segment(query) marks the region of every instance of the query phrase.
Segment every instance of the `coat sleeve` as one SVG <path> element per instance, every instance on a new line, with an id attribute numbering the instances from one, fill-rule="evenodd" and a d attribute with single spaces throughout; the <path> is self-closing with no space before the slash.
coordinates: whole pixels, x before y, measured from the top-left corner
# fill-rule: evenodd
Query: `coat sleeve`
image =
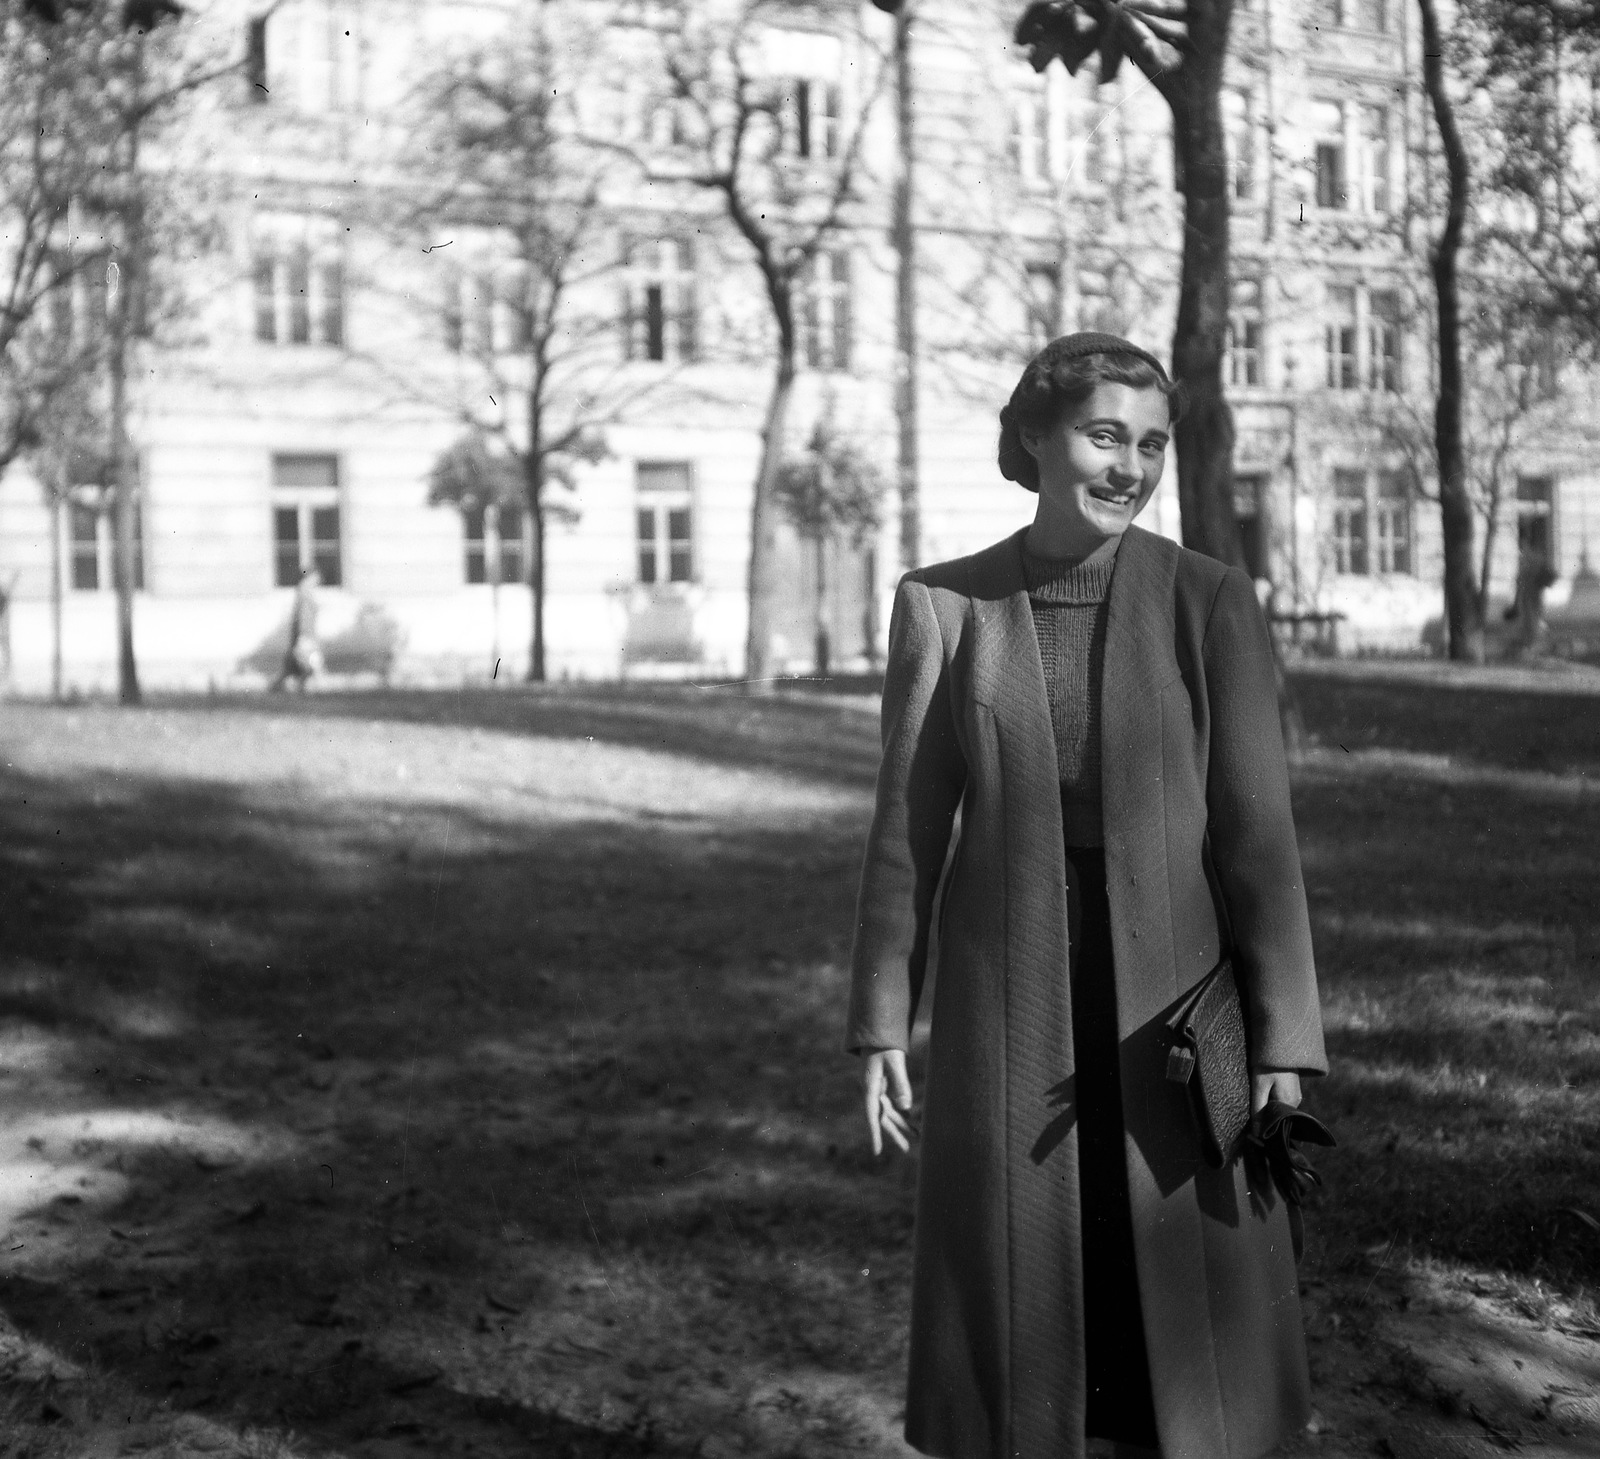
<path id="1" fill-rule="evenodd" d="M 1229 569 L 1214 601 L 1204 640 L 1204 660 L 1211 724 L 1207 788 L 1209 837 L 1215 870 L 1231 926 L 1234 954 L 1250 1027 L 1251 1061 L 1255 1067 L 1323 1074 L 1327 1071 L 1306 895 L 1292 815 L 1289 780 L 1278 713 L 1275 667 L 1268 629 L 1249 579 L 1237 569 Z"/>
<path id="2" fill-rule="evenodd" d="M 932 910 L 949 843 L 954 815 L 965 784 L 966 767 L 956 734 L 943 641 L 928 587 L 911 577 L 902 580 L 893 607 L 882 711 L 883 754 L 859 891 L 846 1048 L 906 1048 L 924 980 Z"/>

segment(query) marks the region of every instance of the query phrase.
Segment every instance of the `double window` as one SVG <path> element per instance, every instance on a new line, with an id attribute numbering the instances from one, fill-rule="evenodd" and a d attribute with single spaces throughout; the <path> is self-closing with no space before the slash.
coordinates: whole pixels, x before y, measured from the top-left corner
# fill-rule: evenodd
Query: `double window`
<path id="1" fill-rule="evenodd" d="M 1357 29 L 1380 33 L 1387 32 L 1389 19 L 1389 0 L 1316 0 L 1313 13 L 1315 22 L 1319 27 L 1331 29 Z"/>
<path id="2" fill-rule="evenodd" d="M 1226 138 L 1229 192 L 1235 201 L 1249 202 L 1255 199 L 1257 187 L 1257 134 L 1254 99 L 1250 92 L 1229 88 L 1222 93 L 1223 114 Z"/>
<path id="3" fill-rule="evenodd" d="M 1413 570 L 1411 497 L 1404 473 L 1394 470 L 1369 471 L 1340 468 L 1334 470 L 1333 537 L 1334 568 L 1339 574 L 1359 576 L 1409 574 Z"/>
<path id="4" fill-rule="evenodd" d="M 851 364 L 852 342 L 852 295 L 850 255 L 841 249 L 817 253 L 802 283 L 800 330 L 803 356 L 808 368 L 827 371 L 848 371 Z"/>
<path id="5" fill-rule="evenodd" d="M 345 294 L 343 252 L 337 225 L 328 221 L 298 220 L 262 221 L 253 247 L 254 335 L 259 342 L 286 345 L 344 345 Z"/>
<path id="6" fill-rule="evenodd" d="M 1257 387 L 1265 384 L 1262 287 L 1259 279 L 1242 278 L 1234 281 L 1226 338 L 1225 375 L 1227 385 L 1237 387 Z"/>
<path id="7" fill-rule="evenodd" d="M 1403 388 L 1404 324 L 1400 296 L 1392 290 L 1372 290 L 1362 286 L 1342 285 L 1329 288 L 1325 338 L 1326 384 L 1329 389 L 1398 392 Z"/>
<path id="8" fill-rule="evenodd" d="M 1382 215 L 1392 211 L 1391 112 L 1386 105 L 1322 101 L 1312 103 L 1311 116 L 1316 204 L 1320 209 Z"/>
<path id="9" fill-rule="evenodd" d="M 1020 181 L 1026 187 L 1043 187 L 1050 183 L 1052 175 L 1050 159 L 1050 97 L 1046 83 L 1031 75 L 1016 93 L 1013 103 L 1010 145 L 1012 161 Z"/>
<path id="10" fill-rule="evenodd" d="M 357 110 L 364 104 L 359 7 L 346 0 L 283 0 L 245 23 L 243 79 L 246 101 L 259 105 L 273 105 L 311 113 Z"/>
<path id="11" fill-rule="evenodd" d="M 1060 181 L 1093 190 L 1111 183 L 1115 169 L 1114 98 L 1086 76 L 1081 86 L 1050 70 L 1042 77 L 1020 67 L 1011 87 L 1011 122 L 1009 149 L 1018 180 L 1026 189 L 1045 189 Z"/>
<path id="12" fill-rule="evenodd" d="M 807 77 L 790 77 L 778 83 L 776 105 L 781 153 L 787 157 L 808 160 L 832 159 L 840 155 L 843 147 L 841 87 L 833 82 Z"/>
<path id="13" fill-rule="evenodd" d="M 1122 333 L 1123 322 L 1118 304 L 1113 270 L 1097 268 L 1083 268 L 1075 271 L 1078 329 Z"/>
<path id="14" fill-rule="evenodd" d="M 531 339 L 525 269 L 517 265 L 495 266 L 487 263 L 477 268 L 451 266 L 446 276 L 442 315 L 445 346 L 453 352 L 489 360 L 500 354 L 525 352 Z"/>
<path id="15" fill-rule="evenodd" d="M 339 586 L 342 582 L 341 514 L 337 457 L 322 455 L 276 455 L 272 462 L 272 514 L 274 545 L 274 583 L 280 587 L 296 586 L 305 572 L 315 567 L 324 585 Z"/>
<path id="16" fill-rule="evenodd" d="M 625 358 L 638 361 L 691 362 L 698 356 L 696 286 L 691 243 L 686 237 L 666 237 L 626 241 L 624 251 L 624 283 L 623 322 Z"/>
<path id="17" fill-rule="evenodd" d="M 92 498 L 76 497 L 67 503 L 67 530 L 69 557 L 69 582 L 74 591 L 90 592 L 111 589 L 116 581 L 115 519 L 110 495 L 99 494 Z M 137 592 L 145 588 L 142 504 L 136 495 L 133 502 L 133 586 Z"/>
<path id="18" fill-rule="evenodd" d="M 693 508 L 689 466 L 684 463 L 640 463 L 637 467 L 636 528 L 638 582 L 645 585 L 680 584 L 692 582 L 694 575 Z"/>
<path id="19" fill-rule="evenodd" d="M 513 503 L 474 505 L 462 508 L 465 581 L 471 585 L 525 582 L 527 558 L 525 536 L 526 514 L 521 506 Z"/>
<path id="20" fill-rule="evenodd" d="M 1030 349 L 1036 351 L 1061 334 L 1062 302 L 1061 270 L 1056 263 L 1037 261 L 1026 264 L 1024 277 L 1025 329 Z"/>

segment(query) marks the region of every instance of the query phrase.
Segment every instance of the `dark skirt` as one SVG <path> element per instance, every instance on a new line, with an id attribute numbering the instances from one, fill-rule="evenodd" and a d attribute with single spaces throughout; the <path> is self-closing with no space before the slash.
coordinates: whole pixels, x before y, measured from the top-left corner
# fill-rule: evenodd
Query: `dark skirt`
<path id="1" fill-rule="evenodd" d="M 1117 1010 L 1109 906 L 1103 849 L 1066 847 L 1076 1103 L 1078 1120 L 1087 1398 L 1087 1435 L 1155 1448 L 1157 1440 L 1134 1248 L 1119 1073 Z"/>

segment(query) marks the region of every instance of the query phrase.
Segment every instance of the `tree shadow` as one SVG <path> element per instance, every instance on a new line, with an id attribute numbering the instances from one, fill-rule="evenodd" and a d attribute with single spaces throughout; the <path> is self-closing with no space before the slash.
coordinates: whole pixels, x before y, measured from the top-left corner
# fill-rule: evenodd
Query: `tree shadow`
<path id="1" fill-rule="evenodd" d="M 625 1270 L 688 1283 L 678 1312 L 635 1324 L 616 1361 L 635 1364 L 720 1322 L 742 1332 L 728 1368 L 858 1373 L 878 1316 L 846 1276 L 862 1265 L 890 1277 L 907 1260 L 910 1186 L 855 1152 L 855 1092 L 839 1040 L 860 831 L 854 823 L 720 829 L 714 838 L 669 821 L 517 822 L 453 806 L 448 841 L 430 816 L 394 817 L 367 805 L 283 798 L 270 787 L 90 775 L 71 783 L 12 774 L 0 876 L 23 889 L 27 915 L 9 920 L 0 961 L 0 1035 L 34 1040 L 33 1093 L 14 1104 L 16 1138 L 90 1183 L 21 1212 L 13 1226 L 30 1262 L 0 1296 L 16 1323 L 69 1354 L 89 1352 L 151 1396 L 201 1399 L 332 1442 L 384 1418 L 436 1434 L 485 1425 L 592 1453 L 674 1452 L 645 1407 L 588 1430 L 499 1393 L 479 1401 L 471 1362 L 447 1363 L 426 1383 L 396 1358 L 423 1328 L 468 1351 L 509 1316 L 483 1298 L 490 1281 L 518 1288 L 516 1322 L 547 1346 L 598 1331 L 592 1294 L 573 1296 L 561 1279 Z M 745 1331 L 728 1314 L 746 1308 L 771 1314 Z M 318 1295 L 347 1294 L 344 1314 Z"/>
<path id="2" fill-rule="evenodd" d="M 1292 675 L 1304 720 L 1324 745 L 1350 749 L 1385 748 L 1451 756 L 1459 760 L 1523 770 L 1600 773 L 1600 748 L 1594 728 L 1600 701 L 1594 695 L 1552 689 L 1538 692 L 1445 686 L 1435 682 L 1353 678 L 1311 672 Z"/>

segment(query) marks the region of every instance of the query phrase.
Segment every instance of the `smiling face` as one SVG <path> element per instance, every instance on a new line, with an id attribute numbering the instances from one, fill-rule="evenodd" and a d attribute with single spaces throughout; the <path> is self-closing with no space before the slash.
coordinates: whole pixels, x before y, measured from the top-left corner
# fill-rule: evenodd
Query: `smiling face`
<path id="1" fill-rule="evenodd" d="M 1028 547 L 1037 554 L 1050 557 L 1083 557 L 1125 531 L 1149 500 L 1161 478 L 1170 428 L 1168 399 L 1159 388 L 1101 383 L 1091 396 L 1044 431 L 1022 430 L 1023 444 L 1039 465 L 1039 504 Z"/>

